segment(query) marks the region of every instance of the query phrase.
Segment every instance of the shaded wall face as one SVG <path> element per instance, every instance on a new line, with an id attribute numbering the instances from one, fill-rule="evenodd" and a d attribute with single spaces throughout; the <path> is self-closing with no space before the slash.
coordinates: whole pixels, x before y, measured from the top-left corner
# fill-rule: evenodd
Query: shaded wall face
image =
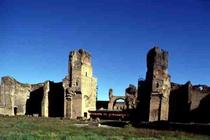
<path id="1" fill-rule="evenodd" d="M 150 96 L 151 94 L 149 86 L 145 81 L 139 81 L 138 84 L 138 98 L 139 102 L 137 106 L 136 111 L 137 112 L 134 118 L 136 119 L 134 120 L 138 122 L 141 121 L 149 121 L 149 117 L 150 103 Z"/>
<path id="2" fill-rule="evenodd" d="M 191 97 L 190 115 L 190 118 L 192 122 L 207 123 L 209 123 L 210 121 L 210 95 L 209 91 L 203 91 L 196 89 L 194 90 L 192 90 Z"/>
<path id="3" fill-rule="evenodd" d="M 49 89 L 45 89 L 44 86 L 39 87 L 34 90 L 31 93 L 30 91 L 30 96 L 26 104 L 26 115 L 31 115 L 38 114 L 39 116 L 43 116 L 44 114 L 43 115 L 44 110 L 46 111 L 47 115 L 45 113 L 45 116 L 54 117 L 63 117 L 64 115 L 64 92 L 63 88 L 62 83 L 55 83 L 49 82 Z M 44 94 L 48 94 L 47 95 L 46 97 L 44 97 Z M 47 99 L 47 103 L 46 101 Z"/>
<path id="4" fill-rule="evenodd" d="M 108 105 L 109 101 L 96 101 L 96 110 L 107 109 L 108 109 Z"/>
<path id="5" fill-rule="evenodd" d="M 50 93 L 49 91 L 48 96 L 49 110 L 48 108 L 49 113 L 49 117 L 64 117 L 64 90 L 62 84 L 63 83 L 50 83 Z"/>
<path id="6" fill-rule="evenodd" d="M 26 115 L 31 115 L 38 114 L 39 116 L 43 115 L 41 114 L 42 110 L 41 112 L 42 106 L 42 101 L 44 93 L 44 91 L 43 87 L 41 87 L 31 92 L 30 93 L 30 97 L 27 101 L 26 106 Z"/>
<path id="7" fill-rule="evenodd" d="M 191 94 L 191 99 L 192 103 L 190 109 L 193 110 L 199 107 L 200 104 L 202 99 L 209 95 L 210 93 L 209 91 L 203 91 L 199 89 L 192 89 Z"/>
<path id="8" fill-rule="evenodd" d="M 187 87 L 184 86 L 182 87 L 171 91 L 170 97 L 169 110 L 169 121 L 176 122 L 185 122 L 189 121 L 190 102 L 189 101 L 189 90 L 188 92 Z"/>
<path id="9" fill-rule="evenodd" d="M 209 108 L 210 104 L 210 95 L 209 90 L 203 91 L 198 89 L 198 88 L 193 87 L 189 88 L 187 85 L 183 85 L 171 91 L 170 100 L 170 106 L 169 117 L 169 121 L 176 122 L 185 122 L 183 123 L 191 122 L 202 123 L 206 123 L 210 122 L 210 112 Z"/>

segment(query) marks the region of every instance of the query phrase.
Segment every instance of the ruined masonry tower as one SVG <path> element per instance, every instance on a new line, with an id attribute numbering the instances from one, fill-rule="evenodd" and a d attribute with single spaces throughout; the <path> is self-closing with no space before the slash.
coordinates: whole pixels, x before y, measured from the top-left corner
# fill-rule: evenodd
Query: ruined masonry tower
<path id="1" fill-rule="evenodd" d="M 168 120 L 169 106 L 169 98 L 171 86 L 170 83 L 170 77 L 168 73 L 168 52 L 165 51 L 160 49 L 159 47 L 154 47 L 154 48 L 150 50 L 147 56 L 147 70 L 146 81 L 148 84 L 150 88 L 149 94 L 150 96 L 149 118 L 149 121 L 153 121 Z"/>
<path id="2" fill-rule="evenodd" d="M 91 55 L 87 52 L 82 49 L 78 50 L 80 51 L 74 51 L 70 52 L 69 57 L 69 74 L 64 80 L 63 85 L 65 93 L 64 111 L 64 115 L 69 118 L 85 117 L 89 119 L 89 115 L 88 111 L 91 110 L 96 110 L 96 93 L 97 81 L 95 77 L 93 77 L 93 69 L 91 63 Z"/>

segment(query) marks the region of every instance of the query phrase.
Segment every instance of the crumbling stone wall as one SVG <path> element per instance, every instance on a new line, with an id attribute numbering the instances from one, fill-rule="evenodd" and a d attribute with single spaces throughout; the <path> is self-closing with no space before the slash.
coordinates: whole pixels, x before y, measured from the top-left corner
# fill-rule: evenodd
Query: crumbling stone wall
<path id="1" fill-rule="evenodd" d="M 129 111 L 130 110 L 136 109 L 138 101 L 137 103 L 137 90 L 135 86 L 131 84 L 130 84 L 128 88 L 126 88 L 125 93 L 125 99 L 126 107 Z"/>
<path id="2" fill-rule="evenodd" d="M 43 82 L 45 83 L 33 84 L 24 84 L 19 82 L 13 78 L 11 77 L 2 77 L 1 83 L 0 102 L 0 114 L 13 116 L 14 115 L 36 115 L 46 117 L 50 116 L 51 117 L 60 117 L 64 116 L 62 115 L 64 111 L 64 93 L 62 83 L 54 83 L 49 81 Z"/>
<path id="3" fill-rule="evenodd" d="M 0 114 L 13 116 L 14 115 L 29 115 L 38 114 L 41 116 L 41 110 L 42 105 L 41 103 L 43 99 L 43 92 L 44 92 L 43 88 L 45 84 L 44 83 L 36 84 L 24 84 L 19 82 L 13 78 L 11 77 L 2 77 L 1 82 L 0 102 Z"/>
<path id="4" fill-rule="evenodd" d="M 14 78 L 10 77 L 3 77 L 1 80 L 1 92 L 0 96 L 1 100 L 1 109 L 2 107 L 0 114 L 9 115 L 25 115 L 26 111 L 26 102 L 29 97 L 31 86 L 28 84 L 22 84 L 16 81 Z"/>

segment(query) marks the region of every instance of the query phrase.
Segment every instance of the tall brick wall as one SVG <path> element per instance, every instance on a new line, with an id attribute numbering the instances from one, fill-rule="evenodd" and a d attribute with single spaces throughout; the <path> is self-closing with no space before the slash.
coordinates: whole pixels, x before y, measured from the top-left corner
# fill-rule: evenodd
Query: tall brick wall
<path id="1" fill-rule="evenodd" d="M 165 51 L 157 47 L 153 47 L 148 53 L 147 58 L 147 69 L 146 80 L 144 81 L 140 81 L 139 84 L 139 96 L 140 100 L 139 107 L 138 106 L 140 116 L 139 116 L 142 121 L 153 121 L 168 120 L 169 102 L 170 88 L 170 77 L 168 73 L 168 53 Z"/>
<path id="2" fill-rule="evenodd" d="M 65 116 L 70 118 L 85 117 L 89 118 L 89 114 L 88 111 L 92 110 L 96 110 L 96 91 L 97 81 L 95 77 L 93 77 L 93 71 L 91 59 L 91 55 L 87 52 L 82 49 L 79 50 L 70 52 L 69 59 L 69 76 L 65 79 L 63 84 L 64 86 L 64 91 L 66 92 L 67 96 L 65 100 L 65 105 L 66 103 L 65 110 Z"/>

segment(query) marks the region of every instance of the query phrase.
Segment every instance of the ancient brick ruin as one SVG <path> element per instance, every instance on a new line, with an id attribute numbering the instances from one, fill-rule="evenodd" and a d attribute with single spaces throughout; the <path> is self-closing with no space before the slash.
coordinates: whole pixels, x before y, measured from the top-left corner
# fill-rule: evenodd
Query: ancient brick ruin
<path id="1" fill-rule="evenodd" d="M 210 105 L 210 87 L 203 85 L 197 85 L 193 86 L 190 81 L 183 85 L 170 82 L 170 77 L 168 73 L 168 53 L 158 47 L 154 47 L 154 48 L 150 50 L 147 56 L 147 69 L 146 80 L 139 80 L 138 85 L 138 97 L 139 103 L 138 103 L 136 119 L 139 121 L 151 121 L 149 122 L 158 121 L 183 122 L 210 122 L 210 111 L 208 108 Z"/>
<path id="2" fill-rule="evenodd" d="M 139 81 L 139 86 L 138 84 L 139 89 L 138 91 L 139 97 L 139 101 L 140 105 L 139 106 L 139 110 L 140 116 L 143 121 L 153 121 L 168 120 L 169 104 L 169 98 L 171 86 L 170 81 L 170 77 L 168 74 L 168 53 L 164 51 L 157 47 L 151 49 L 148 54 L 147 57 L 147 69 L 146 80 L 144 81 Z"/>
<path id="3" fill-rule="evenodd" d="M 210 122 L 210 108 L 209 110 L 210 102 L 210 87 L 209 87 L 205 85 L 192 85 L 191 82 L 187 82 L 187 83 L 183 85 L 179 84 L 172 83 L 171 85 L 170 102 L 169 117 L 169 121 L 174 122 L 194 122 L 205 123 Z"/>
<path id="4" fill-rule="evenodd" d="M 65 103 L 64 101 L 65 106 L 64 113 L 65 111 L 65 116 L 71 118 L 76 118 L 79 116 L 85 117 L 89 118 L 89 114 L 88 111 L 91 110 L 96 110 L 96 98 L 97 82 L 96 78 L 93 77 L 93 71 L 91 61 L 91 55 L 87 52 L 82 49 L 78 50 L 80 51 L 74 51 L 70 53 L 69 58 L 69 74 L 65 79 L 63 83 L 64 90 L 65 94 Z"/>
<path id="5" fill-rule="evenodd" d="M 89 117 L 88 110 L 96 110 L 96 87 L 97 83 L 96 79 L 92 75 L 91 55 L 83 50 L 81 49 L 78 51 L 74 51 L 70 53 L 69 58 L 69 74 L 61 83 L 56 83 L 49 81 L 37 84 L 23 84 L 17 81 L 11 77 L 4 77 L 1 79 L 0 96 L 0 114 L 12 116 L 15 115 L 28 115 L 48 117 L 66 117 L 70 118 L 85 117 Z"/>
<path id="6" fill-rule="evenodd" d="M 17 115 L 23 115 L 49 117 L 65 117 L 74 119 L 80 117 L 90 118 L 91 111 L 97 115 L 97 111 L 101 114 L 109 114 L 105 118 L 109 119 L 109 115 L 120 115 L 129 119 L 133 119 L 138 122 L 150 122 L 161 121 L 180 122 L 187 123 L 191 122 L 200 123 L 210 123 L 210 87 L 203 85 L 194 85 L 190 82 L 183 84 L 179 84 L 171 82 L 169 73 L 168 72 L 168 53 L 158 47 L 154 47 L 147 53 L 147 71 L 145 80 L 138 80 L 138 89 L 134 85 L 130 85 L 125 90 L 124 96 L 115 96 L 111 88 L 108 93 L 109 101 L 97 101 L 96 93 L 97 91 L 97 81 L 95 77 L 93 77 L 93 71 L 90 53 L 87 52 L 82 49 L 70 52 L 69 57 L 69 67 L 68 74 L 62 82 L 56 83 L 50 81 L 46 81 L 42 83 L 34 84 L 24 84 L 17 81 L 11 77 L 2 77 L 0 88 L 0 114 L 12 116 Z M 120 116 L 117 117 L 118 120 Z"/>
<path id="7" fill-rule="evenodd" d="M 110 101 L 97 101 L 97 107 L 96 105 L 97 110 L 103 110 L 116 111 L 120 111 L 131 110 L 136 109 L 137 103 L 138 102 L 137 99 L 137 89 L 134 85 L 130 84 L 128 88 L 125 89 L 125 95 L 123 96 L 115 96 L 113 92 L 113 89 L 109 89 L 109 94 L 108 92 L 109 100 Z M 120 99 L 120 103 L 119 101 Z"/>
<path id="8" fill-rule="evenodd" d="M 53 117 L 63 116 L 63 102 L 64 96 L 63 92 L 62 83 L 54 83 L 50 81 L 47 81 L 43 83 L 35 84 L 23 84 L 15 80 L 14 78 L 10 77 L 4 77 L 1 79 L 0 110 L 0 114 L 9 115 L 36 115 L 48 117 L 48 116 Z"/>

